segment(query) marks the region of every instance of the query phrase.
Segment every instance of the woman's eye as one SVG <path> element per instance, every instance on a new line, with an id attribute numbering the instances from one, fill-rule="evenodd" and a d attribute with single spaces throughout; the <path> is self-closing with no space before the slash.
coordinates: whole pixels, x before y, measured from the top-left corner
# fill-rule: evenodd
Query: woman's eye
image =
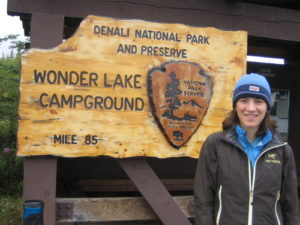
<path id="1" fill-rule="evenodd" d="M 257 104 L 262 104 L 264 101 L 261 99 L 256 99 L 255 102 Z"/>
<path id="2" fill-rule="evenodd" d="M 247 101 L 247 99 L 245 98 L 241 98 L 239 101 L 243 103 L 246 103 Z"/>

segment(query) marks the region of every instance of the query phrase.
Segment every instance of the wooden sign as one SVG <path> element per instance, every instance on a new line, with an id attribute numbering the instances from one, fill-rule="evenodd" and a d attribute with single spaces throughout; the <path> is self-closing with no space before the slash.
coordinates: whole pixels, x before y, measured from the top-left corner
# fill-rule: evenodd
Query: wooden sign
<path id="1" fill-rule="evenodd" d="M 53 155 L 67 157 L 95 156 L 104 155 L 120 158 L 138 156 L 150 156 L 162 158 L 171 157 L 198 157 L 203 142 L 208 135 L 221 129 L 221 122 L 232 107 L 231 100 L 233 87 L 236 81 L 246 70 L 247 33 L 243 31 L 224 31 L 213 28 L 203 28 L 187 26 L 182 24 L 166 24 L 135 20 L 118 20 L 104 17 L 88 16 L 81 24 L 74 36 L 55 48 L 47 50 L 32 49 L 22 54 L 21 63 L 18 145 L 18 156 Z"/>
<path id="2" fill-rule="evenodd" d="M 148 87 L 149 95 L 153 113 L 159 124 L 163 133 L 164 133 L 172 145 L 178 148 L 187 142 L 200 124 L 207 110 L 211 97 L 213 87 L 212 86 L 212 78 L 206 74 L 205 70 L 195 63 L 181 61 L 167 63 L 158 68 L 153 69 L 148 75 L 149 76 Z"/>

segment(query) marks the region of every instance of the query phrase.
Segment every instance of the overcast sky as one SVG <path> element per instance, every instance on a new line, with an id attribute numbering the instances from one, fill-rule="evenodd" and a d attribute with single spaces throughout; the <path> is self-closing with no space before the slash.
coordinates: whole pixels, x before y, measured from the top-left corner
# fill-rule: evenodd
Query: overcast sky
<path id="1" fill-rule="evenodd" d="M 24 29 L 23 31 L 22 23 L 19 17 L 17 16 L 8 16 L 7 13 L 7 0 L 0 0 L 0 38 L 2 38 L 10 34 L 18 34 L 20 35 L 20 39 L 23 40 L 25 39 L 24 34 Z M 0 45 L 0 57 L 2 57 L 3 53 L 7 54 L 11 51 L 9 50 L 8 49 L 8 44 L 4 43 Z"/>

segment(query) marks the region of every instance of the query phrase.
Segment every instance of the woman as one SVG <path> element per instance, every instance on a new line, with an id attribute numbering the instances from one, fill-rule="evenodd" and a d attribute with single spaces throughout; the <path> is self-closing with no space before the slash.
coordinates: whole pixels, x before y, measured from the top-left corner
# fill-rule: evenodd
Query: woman
<path id="1" fill-rule="evenodd" d="M 271 102 L 271 96 L 270 87 L 267 81 L 263 76 L 254 73 L 243 75 L 236 84 L 233 95 L 233 109 L 230 114 L 223 122 L 223 131 L 210 135 L 203 145 L 197 168 L 194 188 L 195 202 L 195 225 L 299 225 L 298 212 L 297 178 L 293 153 L 291 147 L 282 141 L 276 132 L 276 125 L 271 119 L 269 113 Z"/>

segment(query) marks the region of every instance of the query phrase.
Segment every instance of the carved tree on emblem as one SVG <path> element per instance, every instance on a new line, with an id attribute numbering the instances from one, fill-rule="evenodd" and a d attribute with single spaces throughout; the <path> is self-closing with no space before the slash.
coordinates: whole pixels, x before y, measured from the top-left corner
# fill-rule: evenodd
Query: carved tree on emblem
<path id="1" fill-rule="evenodd" d="M 169 76 L 170 78 L 170 82 L 166 85 L 165 100 L 166 106 L 162 106 L 161 108 L 167 108 L 162 115 L 164 117 L 171 119 L 176 119 L 176 115 L 175 117 L 173 111 L 179 108 L 177 107 L 181 105 L 179 98 L 177 96 L 181 94 L 182 92 L 179 88 L 180 83 L 179 79 L 176 79 L 176 75 L 173 71 Z"/>

